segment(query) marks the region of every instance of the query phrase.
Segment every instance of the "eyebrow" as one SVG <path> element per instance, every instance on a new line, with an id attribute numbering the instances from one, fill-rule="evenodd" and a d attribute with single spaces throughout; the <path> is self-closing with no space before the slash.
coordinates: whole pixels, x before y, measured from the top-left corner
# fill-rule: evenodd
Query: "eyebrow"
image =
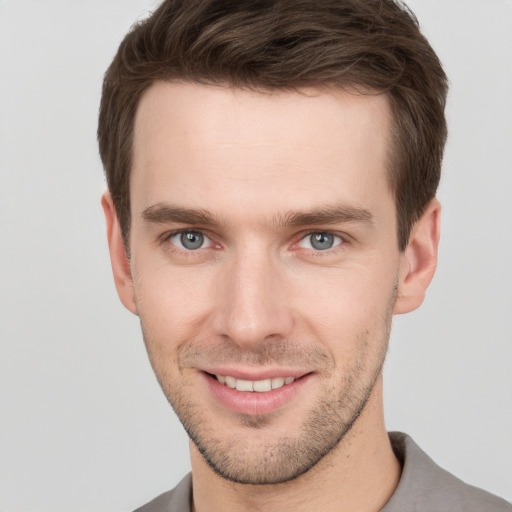
<path id="1" fill-rule="evenodd" d="M 217 219 L 212 213 L 207 210 L 201 209 L 196 209 L 181 207 L 162 203 L 158 203 L 145 209 L 142 214 L 143 220 L 149 223 L 163 223 L 174 222 L 186 224 L 201 224 L 205 225 L 216 226 L 221 224 L 220 219 Z"/>
<path id="2" fill-rule="evenodd" d="M 351 222 L 373 224 L 373 217 L 370 211 L 366 209 L 358 207 L 345 205 L 337 205 L 335 206 L 328 206 L 304 212 L 300 211 L 286 213 L 278 223 L 292 227 L 298 227 L 308 225 L 325 225 Z"/>
<path id="3" fill-rule="evenodd" d="M 334 206 L 325 206 L 307 211 L 290 211 L 277 214 L 271 224 L 276 227 L 299 227 L 309 225 L 332 225 L 350 222 L 370 224 L 374 223 L 373 216 L 369 210 L 359 207 L 344 205 L 336 205 Z M 158 203 L 145 209 L 142 214 L 143 220 L 148 223 L 162 224 L 172 222 L 194 225 L 202 225 L 214 227 L 229 224 L 206 209 L 197 209 L 178 206 L 162 203 Z"/>

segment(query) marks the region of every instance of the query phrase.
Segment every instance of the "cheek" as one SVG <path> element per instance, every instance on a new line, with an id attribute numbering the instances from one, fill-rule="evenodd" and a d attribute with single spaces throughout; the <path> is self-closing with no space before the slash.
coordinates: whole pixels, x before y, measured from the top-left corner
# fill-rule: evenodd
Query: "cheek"
<path id="1" fill-rule="evenodd" d="M 166 267 L 152 268 L 148 266 L 138 265 L 145 270 L 138 272 L 136 265 L 133 279 L 138 312 L 147 338 L 162 351 L 172 350 L 185 341 L 198 337 L 214 301 L 214 288 L 210 280 L 203 278 L 199 271 L 193 272 L 175 267 Z"/>
<path id="2" fill-rule="evenodd" d="M 318 339 L 331 346 L 333 351 L 345 354 L 357 347 L 358 342 L 386 331 L 391 315 L 394 301 L 395 273 L 389 266 L 388 271 L 382 274 L 366 271 L 362 268 L 349 271 L 342 269 L 333 269 L 321 279 L 314 280 L 314 286 L 302 286 L 296 289 L 293 296 L 297 298 L 297 310 L 301 312 L 301 316 L 307 327 Z M 308 292 L 304 293 L 305 288 Z"/>
<path id="3" fill-rule="evenodd" d="M 335 268 L 328 268 L 310 265 L 292 268 L 283 267 L 276 273 L 277 287 L 281 292 L 276 295 L 269 291 L 268 301 L 295 319 L 293 332 L 288 333 L 291 338 L 317 340 L 334 353 L 345 356 L 357 349 L 358 341 L 367 338 L 369 334 L 382 331 L 389 316 L 388 312 L 396 275 L 394 266 L 390 262 L 366 261 L 361 263 Z M 149 350 L 169 358 L 183 344 L 195 339 L 202 341 L 217 334 L 213 328 L 215 315 L 231 305 L 225 300 L 226 292 L 224 284 L 227 269 L 215 265 L 188 267 L 172 266 L 163 262 L 134 253 L 132 264 L 133 279 L 138 310 Z"/>

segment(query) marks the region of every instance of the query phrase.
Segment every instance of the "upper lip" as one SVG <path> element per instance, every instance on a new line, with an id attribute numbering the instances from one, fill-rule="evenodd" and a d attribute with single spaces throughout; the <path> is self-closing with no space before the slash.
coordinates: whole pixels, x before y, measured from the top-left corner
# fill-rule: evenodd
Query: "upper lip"
<path id="1" fill-rule="evenodd" d="M 240 380 L 255 381 L 270 379 L 280 377 L 293 377 L 297 379 L 311 372 L 307 370 L 284 368 L 245 369 L 222 367 L 214 367 L 210 368 L 203 368 L 200 370 L 213 375 L 230 376 Z"/>

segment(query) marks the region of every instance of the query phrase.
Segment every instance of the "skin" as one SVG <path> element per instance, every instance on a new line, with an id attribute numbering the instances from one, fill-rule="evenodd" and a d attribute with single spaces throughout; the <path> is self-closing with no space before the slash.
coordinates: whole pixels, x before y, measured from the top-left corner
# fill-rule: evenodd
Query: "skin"
<path id="1" fill-rule="evenodd" d="M 108 191 L 103 198 L 114 277 L 122 303 L 140 319 L 150 360 L 164 392 L 192 438 L 193 502 L 196 511 L 263 510 L 379 510 L 395 491 L 401 469 L 391 449 L 384 424 L 382 401 L 382 370 L 393 313 L 405 313 L 419 306 L 436 267 L 440 205 L 434 199 L 414 227 L 405 252 L 398 251 L 395 204 L 386 178 L 391 117 L 385 95 L 362 96 L 341 91 L 314 90 L 265 93 L 183 83 L 156 83 L 143 96 L 136 115 L 131 191 L 130 259 L 126 257 L 120 227 Z M 220 402 L 211 391 L 209 373 L 256 375 L 263 371 L 288 372 L 306 376 L 281 406 L 263 414 L 259 408 L 241 414 Z M 183 247 L 179 229 L 206 237 L 197 251 Z M 311 244 L 311 233 L 334 235 L 332 248 L 317 250 Z"/>

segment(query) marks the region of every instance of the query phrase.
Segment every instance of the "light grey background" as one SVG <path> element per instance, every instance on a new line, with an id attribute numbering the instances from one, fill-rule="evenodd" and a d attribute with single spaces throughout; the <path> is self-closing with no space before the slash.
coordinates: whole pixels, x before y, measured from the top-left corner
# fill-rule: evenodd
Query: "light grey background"
<path id="1" fill-rule="evenodd" d="M 95 139 L 96 121 L 102 75 L 126 30 L 156 4 L 150 0 L 2 0 L 0 10 L 0 511 L 119 511 L 131 509 L 174 485 L 189 468 L 186 436 L 159 389 L 146 358 L 137 321 L 119 304 L 112 281 L 99 197 L 105 187 Z M 386 413 L 389 428 L 409 432 L 436 461 L 465 480 L 512 500 L 512 2 L 508 0 L 409 0 L 452 81 L 448 107 L 450 132 L 440 196 L 444 204 L 444 224 L 438 272 L 424 306 L 418 312 L 396 319 L 386 371 Z"/>

